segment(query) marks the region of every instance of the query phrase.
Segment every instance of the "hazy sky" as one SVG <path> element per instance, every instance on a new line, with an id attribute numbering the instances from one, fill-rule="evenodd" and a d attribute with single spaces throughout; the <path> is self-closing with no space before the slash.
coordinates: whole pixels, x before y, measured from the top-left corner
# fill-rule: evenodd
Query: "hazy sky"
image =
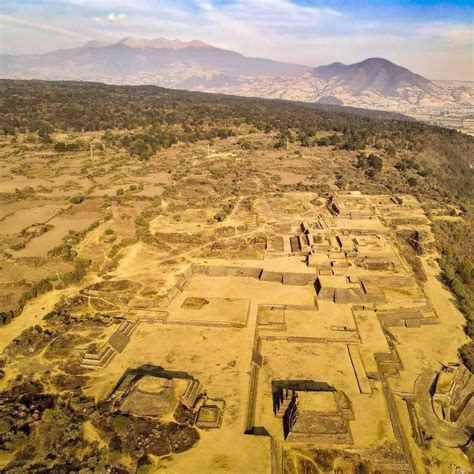
<path id="1" fill-rule="evenodd" d="M 55 49 L 79 46 L 91 39 L 118 40 L 126 36 L 153 38 L 159 36 L 189 40 L 197 38 L 219 47 L 238 51 L 246 55 L 263 57 L 315 66 L 336 61 L 351 63 L 370 57 L 384 57 L 430 78 L 474 80 L 474 60 L 473 29 L 474 9 L 472 0 L 443 1 L 433 0 L 364 1 L 284 0 L 27 0 L 20 1 L 0 0 L 0 52 L 12 54 L 44 53 Z"/>

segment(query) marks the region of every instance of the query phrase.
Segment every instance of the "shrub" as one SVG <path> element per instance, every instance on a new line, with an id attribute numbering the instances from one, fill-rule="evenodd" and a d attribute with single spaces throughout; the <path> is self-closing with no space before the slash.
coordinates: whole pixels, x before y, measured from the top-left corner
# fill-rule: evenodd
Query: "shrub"
<path id="1" fill-rule="evenodd" d="M 375 173 L 377 173 L 381 171 L 383 167 L 383 162 L 382 158 L 377 155 L 371 153 L 367 159 L 367 161 L 368 165 L 373 169 Z"/>
<path id="2" fill-rule="evenodd" d="M 68 273 L 63 274 L 61 278 L 62 282 L 67 285 L 79 282 L 84 276 L 88 267 L 90 266 L 91 262 L 89 259 L 80 258 L 76 258 L 74 265 L 74 270 Z"/>
<path id="3" fill-rule="evenodd" d="M 81 195 L 77 195 L 72 197 L 71 196 L 70 203 L 75 204 L 79 204 L 83 202 L 84 198 L 85 197 Z"/>
<path id="4" fill-rule="evenodd" d="M 112 420 L 112 425 L 114 429 L 117 433 L 125 434 L 129 432 L 130 429 L 132 424 L 131 420 L 127 417 L 122 415 L 117 415 L 119 416 L 115 416 Z"/>
<path id="5" fill-rule="evenodd" d="M 48 279 L 43 279 L 38 282 L 32 285 L 32 287 L 24 293 L 23 294 L 20 300 L 26 302 L 26 301 L 46 292 L 52 290 L 52 287 Z"/>
<path id="6" fill-rule="evenodd" d="M 249 140 L 245 139 L 241 139 L 236 142 L 240 145 L 240 146 L 242 149 L 249 150 L 252 148 L 251 142 Z"/>
<path id="7" fill-rule="evenodd" d="M 224 221 L 226 219 L 227 215 L 224 211 L 220 211 L 215 214 L 214 219 L 215 221 L 220 222 Z"/>
<path id="8" fill-rule="evenodd" d="M 14 316 L 14 312 L 10 310 L 10 311 L 0 313 L 0 325 L 3 324 L 7 324 L 12 320 Z"/>
<path id="9" fill-rule="evenodd" d="M 465 344 L 459 349 L 459 353 L 460 357 L 464 363 L 471 373 L 474 373 L 474 344 L 472 341 L 466 344 Z"/>

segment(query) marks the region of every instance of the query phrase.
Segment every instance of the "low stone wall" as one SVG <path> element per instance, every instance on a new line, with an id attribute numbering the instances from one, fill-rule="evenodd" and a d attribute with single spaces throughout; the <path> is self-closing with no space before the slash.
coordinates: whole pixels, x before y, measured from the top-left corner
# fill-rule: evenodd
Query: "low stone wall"
<path id="1" fill-rule="evenodd" d="M 350 432 L 342 433 L 334 433 L 329 434 L 325 433 L 298 433 L 290 431 L 286 439 L 287 441 L 305 443 L 332 444 L 353 444 L 353 441 Z"/>
<path id="2" fill-rule="evenodd" d="M 226 266 L 192 264 L 185 272 L 177 276 L 175 285 L 162 297 L 157 307 L 162 308 L 166 307 L 178 293 L 183 291 L 193 274 L 198 274 L 216 277 L 234 276 L 236 277 L 255 278 L 260 280 L 280 283 L 287 285 L 303 286 L 309 284 L 314 284 L 317 274 L 307 273 L 279 272 L 267 271 L 259 267 L 248 267 Z"/>
<path id="3" fill-rule="evenodd" d="M 294 336 L 290 336 L 286 338 L 288 342 L 299 343 L 311 343 L 326 344 L 328 343 L 328 339 L 324 338 L 314 337 Z M 333 340 L 331 340 L 331 342 L 336 342 Z"/>
<path id="4" fill-rule="evenodd" d="M 314 284 L 316 278 L 316 274 L 306 273 L 299 273 L 285 272 L 283 275 L 283 284 L 286 285 L 304 286 L 308 284 Z"/>
<path id="5" fill-rule="evenodd" d="M 246 326 L 246 323 L 237 323 L 218 321 L 175 321 L 177 320 L 169 321 L 169 320 L 163 323 L 166 324 L 171 325 L 183 325 L 194 326 L 217 327 L 225 327 L 242 328 Z"/>
<path id="6" fill-rule="evenodd" d="M 286 311 L 318 311 L 319 309 L 317 305 L 313 305 L 282 305 Z"/>
<path id="7" fill-rule="evenodd" d="M 427 325 L 441 324 L 440 323 L 437 317 L 424 317 L 421 311 L 418 309 L 411 310 L 407 309 L 403 309 L 399 310 L 386 310 L 377 312 L 380 322 L 386 327 L 408 327 L 412 328 Z"/>
<path id="8" fill-rule="evenodd" d="M 193 274 L 196 273 L 207 274 L 207 266 L 198 265 L 194 266 L 194 265 L 187 269 L 184 273 L 177 275 L 175 284 L 161 299 L 157 305 L 160 308 L 164 308 L 168 306 L 168 305 L 177 294 L 183 291 Z"/>
<path id="9" fill-rule="evenodd" d="M 263 269 L 259 268 L 245 267 L 240 267 L 237 276 L 242 277 L 246 277 L 255 278 L 259 279 Z"/>
<path id="10" fill-rule="evenodd" d="M 220 277 L 227 276 L 227 271 L 226 267 L 214 266 L 209 266 L 207 269 L 207 276 L 213 276 Z"/>
<path id="11" fill-rule="evenodd" d="M 260 278 L 261 281 L 268 281 L 282 283 L 283 281 L 283 273 L 281 272 L 275 272 L 263 270 L 261 275 Z"/>
<path id="12" fill-rule="evenodd" d="M 359 303 L 363 301 L 365 296 L 361 288 L 335 288 L 334 295 L 334 302 L 337 304 L 342 304 Z"/>
<path id="13" fill-rule="evenodd" d="M 246 267 L 216 266 L 193 265 L 192 267 L 193 273 L 204 274 L 210 276 L 231 276 L 257 278 L 263 281 L 281 282 L 287 285 L 300 285 L 313 284 L 316 278 L 316 273 L 278 272 L 270 271 L 257 267 Z"/>
<path id="14" fill-rule="evenodd" d="M 318 298 L 319 298 L 323 300 L 334 301 L 335 293 L 335 288 L 321 288 L 318 293 Z"/>

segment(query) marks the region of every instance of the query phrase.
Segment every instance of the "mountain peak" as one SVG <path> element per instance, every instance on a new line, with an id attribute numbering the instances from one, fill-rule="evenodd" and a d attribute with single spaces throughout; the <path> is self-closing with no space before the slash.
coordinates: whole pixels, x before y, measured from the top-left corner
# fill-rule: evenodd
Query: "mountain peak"
<path id="1" fill-rule="evenodd" d="M 319 66 L 312 71 L 313 75 L 319 78 L 324 80 L 328 80 L 335 76 L 344 72 L 347 67 L 346 65 L 340 62 L 335 62 L 328 65 Z"/>
<path id="2" fill-rule="evenodd" d="M 435 86 L 431 81 L 419 75 L 384 58 L 375 57 L 366 59 L 358 63 L 347 65 L 340 63 L 334 63 L 315 68 L 311 73 L 317 78 L 330 81 L 349 88 L 354 94 L 359 95 L 369 90 L 386 97 L 397 96 L 399 88 L 414 87 L 422 90 L 426 93 L 430 93 L 434 90 Z"/>
<path id="3" fill-rule="evenodd" d="M 130 48 L 139 49 L 151 48 L 164 49 L 169 49 L 198 48 L 202 49 L 207 48 L 213 48 L 213 46 L 196 39 L 192 40 L 188 42 L 177 39 L 169 39 L 162 37 L 152 39 L 138 38 L 131 36 L 127 36 L 117 42 L 115 41 L 92 40 L 83 45 L 83 48 L 98 48 L 105 47 L 117 44 L 126 46 Z"/>
<path id="4" fill-rule="evenodd" d="M 390 64 L 395 65 L 394 63 L 387 59 L 379 57 L 371 57 L 373 58 L 368 58 L 360 62 L 359 64 Z"/>
<path id="5" fill-rule="evenodd" d="M 112 42 L 101 40 L 91 40 L 89 41 L 82 46 L 85 48 L 95 48 L 107 46 L 113 43 L 110 43 Z"/>
<path id="6" fill-rule="evenodd" d="M 188 44 L 189 47 L 204 48 L 211 48 L 212 46 L 204 42 L 195 39 L 195 40 L 190 41 Z"/>
<path id="7" fill-rule="evenodd" d="M 213 47 L 203 42 L 198 40 L 194 40 L 187 42 L 177 39 L 167 39 L 163 37 L 159 37 L 154 39 L 143 39 L 132 37 L 126 37 L 117 43 L 133 48 L 152 48 L 175 49 L 179 49 L 191 47 L 192 48 L 211 48 Z"/>

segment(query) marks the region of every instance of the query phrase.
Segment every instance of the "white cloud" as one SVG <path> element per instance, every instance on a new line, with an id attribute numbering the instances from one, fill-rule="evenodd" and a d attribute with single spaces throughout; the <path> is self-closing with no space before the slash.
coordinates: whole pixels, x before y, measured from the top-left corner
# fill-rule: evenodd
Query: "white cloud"
<path id="1" fill-rule="evenodd" d="M 126 19 L 126 15 L 124 13 L 120 13 L 116 14 L 112 12 L 107 16 L 107 20 L 111 22 L 118 22 L 122 21 Z"/>
<path id="2" fill-rule="evenodd" d="M 113 23 L 121 22 L 127 19 L 127 16 L 123 13 L 119 13 L 117 14 L 113 12 L 103 17 L 97 16 L 93 16 L 92 19 L 95 23 L 99 24 L 108 23 L 106 22 Z"/>

